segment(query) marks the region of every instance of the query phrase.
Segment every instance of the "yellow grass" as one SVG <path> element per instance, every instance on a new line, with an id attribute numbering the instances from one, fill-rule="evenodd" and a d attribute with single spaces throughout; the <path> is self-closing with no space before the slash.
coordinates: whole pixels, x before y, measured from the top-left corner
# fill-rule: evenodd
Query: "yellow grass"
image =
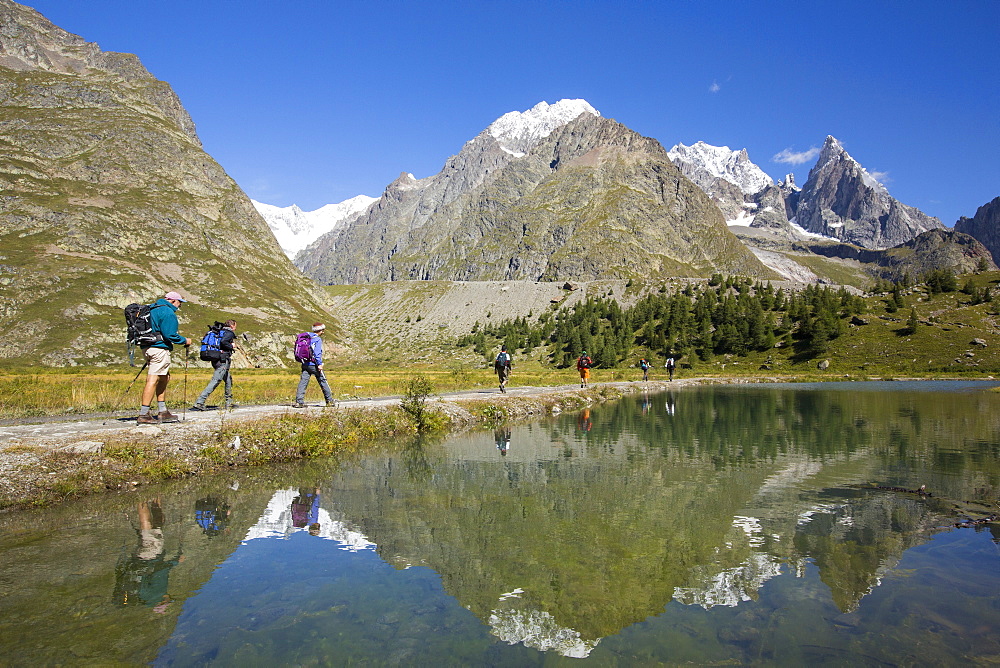
<path id="1" fill-rule="evenodd" d="M 144 371 L 136 379 L 137 368 L 94 368 L 75 367 L 66 369 L 40 368 L 0 369 L 0 419 L 50 415 L 98 413 L 138 410 L 140 395 L 146 376 Z M 346 367 L 327 366 L 326 376 L 337 399 L 395 396 L 404 395 L 409 380 L 419 375 L 426 376 L 436 393 L 460 390 L 496 387 L 496 377 L 490 368 L 449 367 L 416 366 Z M 285 404 L 293 402 L 300 371 L 295 369 L 237 369 L 233 370 L 234 396 L 237 403 L 244 405 Z M 551 369 L 532 361 L 516 365 L 508 386 L 555 386 L 579 383 L 574 369 Z M 185 370 L 174 367 L 167 395 L 168 407 L 190 406 L 211 377 L 211 369 L 188 368 L 185 390 Z M 642 374 L 634 369 L 592 371 L 592 382 L 638 379 Z M 323 401 L 322 394 L 315 380 L 311 378 L 306 397 L 307 402 Z M 223 389 L 221 384 L 208 399 L 208 405 L 223 403 Z"/>

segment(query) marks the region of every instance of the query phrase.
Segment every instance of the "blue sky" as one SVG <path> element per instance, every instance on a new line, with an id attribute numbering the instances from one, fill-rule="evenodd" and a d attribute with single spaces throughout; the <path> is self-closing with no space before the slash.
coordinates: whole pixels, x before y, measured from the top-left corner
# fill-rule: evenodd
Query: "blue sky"
<path id="1" fill-rule="evenodd" d="M 61 27 L 111 51 L 136 53 L 153 75 L 171 84 L 194 120 L 206 149 L 253 199 L 280 206 L 297 204 L 307 211 L 360 194 L 376 196 L 402 171 L 422 178 L 438 172 L 448 157 L 503 113 L 565 98 L 584 98 L 603 114 L 669 147 L 699 141 L 748 150 L 751 159 L 777 180 L 792 171 L 801 186 L 815 160 L 794 164 L 774 159 L 818 150 L 827 134 L 837 137 L 851 155 L 886 184 L 892 196 L 952 224 L 1000 194 L 1000 4 L 997 0 L 936 2 L 760 2 L 464 1 L 404 2 L 303 0 L 35 0 L 26 2 Z"/>

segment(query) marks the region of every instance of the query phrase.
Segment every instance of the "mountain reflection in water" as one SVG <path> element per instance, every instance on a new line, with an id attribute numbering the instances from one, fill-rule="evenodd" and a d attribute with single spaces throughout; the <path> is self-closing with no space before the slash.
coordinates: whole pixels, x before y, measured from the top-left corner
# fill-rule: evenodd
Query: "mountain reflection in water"
<path id="1" fill-rule="evenodd" d="M 633 398 L 530 425 L 508 425 L 439 442 L 413 441 L 344 462 L 316 462 L 182 483 L 0 519 L 0 664 L 111 662 L 199 665 L 209 663 L 541 664 L 562 657 L 609 663 L 637 662 L 748 663 L 940 662 L 1000 656 L 996 596 L 1000 582 L 996 524 L 957 529 L 960 512 L 996 508 L 1000 479 L 1000 396 L 969 384 L 859 384 L 707 387 Z M 933 496 L 905 493 L 924 484 Z"/>

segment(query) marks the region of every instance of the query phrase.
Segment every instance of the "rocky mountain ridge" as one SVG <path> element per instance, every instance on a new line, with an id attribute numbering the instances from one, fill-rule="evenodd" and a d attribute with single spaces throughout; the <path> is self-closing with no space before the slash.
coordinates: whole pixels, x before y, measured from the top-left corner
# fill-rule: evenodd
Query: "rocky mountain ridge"
<path id="1" fill-rule="evenodd" d="M 852 158 L 835 138 L 828 136 L 801 192 L 794 215 L 794 222 L 807 231 L 837 239 L 871 249 L 885 249 L 907 242 L 923 232 L 944 228 L 941 221 L 892 198 L 884 186 L 869 174 L 857 161 Z"/>
<path id="2" fill-rule="evenodd" d="M 585 111 L 546 136 L 518 146 L 527 150 L 522 156 L 501 145 L 488 128 L 471 141 L 434 176 L 418 180 L 405 173 L 388 186 L 381 199 L 359 219 L 321 238 L 298 256 L 297 266 L 320 283 L 361 283 L 394 280 L 555 280 L 629 277 L 706 276 L 715 271 L 774 277 L 727 229 L 721 214 L 708 198 L 675 167 L 660 144 L 606 118 Z"/>
<path id="3" fill-rule="evenodd" d="M 600 118 L 600 113 L 583 100 L 563 100 L 552 105 L 542 102 L 528 111 L 505 113 L 451 158 L 439 174 L 419 180 L 405 173 L 388 186 L 383 196 L 365 216 L 319 240 L 299 257 L 298 267 L 323 284 L 407 279 L 502 280 L 518 276 L 531 280 L 586 279 L 628 275 L 633 266 L 576 266 L 570 276 L 558 276 L 536 257 L 508 256 L 505 267 L 495 247 L 508 242 L 489 235 L 491 230 L 502 232 L 517 226 L 508 220 L 497 226 L 496 221 L 512 199 L 517 200 L 516 217 L 524 229 L 513 237 L 521 240 L 527 224 L 537 218 L 543 228 L 548 202 L 538 201 L 536 210 L 526 208 L 523 191 L 493 190 L 493 183 L 504 183 L 504 171 L 516 170 L 545 139 L 582 118 Z M 700 142 L 675 145 L 666 155 L 681 172 L 711 198 L 730 228 L 748 249 L 777 275 L 794 280 L 826 280 L 835 275 L 855 274 L 851 282 L 863 285 L 866 276 L 884 274 L 880 266 L 837 266 L 819 274 L 802 263 L 812 251 L 802 251 L 818 240 L 848 244 L 860 250 L 884 250 L 908 242 L 927 230 L 945 228 L 939 221 L 893 199 L 883 185 L 846 152 L 838 140 L 829 136 L 805 186 L 798 188 L 791 174 L 777 184 L 751 160 L 745 149 L 737 151 Z M 468 225 L 478 230 L 463 241 L 492 246 L 475 271 L 463 260 L 462 234 L 445 243 L 442 227 L 452 231 L 455 226 Z M 672 263 L 679 276 L 699 274 L 690 267 L 676 243 L 663 253 L 668 261 L 653 269 L 655 275 Z M 646 215 L 654 228 L 657 214 L 635 200 L 629 216 Z M 622 199 L 641 198 L 642 188 L 635 189 L 628 183 L 618 183 Z M 835 264 L 854 252 L 847 250 L 820 254 Z M 551 238 L 545 241 L 554 256 L 565 240 Z M 518 187 L 535 188 L 539 181 L 518 176 Z M 591 203 L 603 200 L 601 190 L 590 191 Z M 965 252 L 957 246 L 954 253 L 939 254 L 935 257 L 960 256 Z M 483 222 L 482 208 L 488 209 L 493 222 Z M 593 182 L 578 186 L 582 192 L 598 186 Z M 340 257 L 345 247 L 352 252 L 350 259 Z M 522 250 L 538 256 L 537 246 Z M 474 204 L 465 200 L 475 190 Z M 689 230 L 685 245 L 695 234 Z M 559 164 L 550 160 L 554 172 Z"/>
<path id="4" fill-rule="evenodd" d="M 512 111 L 505 114 L 489 125 L 484 131 L 497 140 L 502 149 L 517 157 L 523 156 L 547 137 L 557 128 L 574 120 L 584 113 L 600 117 L 600 113 L 583 99 L 564 99 L 550 105 L 544 100 L 525 112 Z"/>
<path id="5" fill-rule="evenodd" d="M 902 275 L 918 276 L 933 269 L 944 268 L 959 272 L 973 271 L 983 257 L 990 267 L 995 266 L 988 250 L 956 224 L 956 234 L 942 225 L 940 221 L 893 199 L 886 188 L 851 156 L 837 139 L 828 136 L 805 185 L 798 189 L 791 174 L 778 184 L 767 184 L 756 192 L 737 177 L 735 166 L 755 172 L 745 153 L 698 142 L 690 147 L 679 146 L 671 158 L 700 186 L 724 213 L 732 230 L 764 263 L 788 279 L 810 281 L 825 280 L 815 272 L 818 258 L 849 262 L 838 267 L 828 267 L 828 276 L 856 272 L 858 276 L 848 281 L 863 286 L 866 275 L 898 280 Z M 987 239 L 989 224 L 976 227 L 978 237 Z"/>
<path id="6" fill-rule="evenodd" d="M 983 243 L 992 254 L 994 258 L 1000 258 L 1000 195 L 989 202 L 979 207 L 972 219 L 963 216 L 955 224 L 955 230 L 971 235 Z"/>

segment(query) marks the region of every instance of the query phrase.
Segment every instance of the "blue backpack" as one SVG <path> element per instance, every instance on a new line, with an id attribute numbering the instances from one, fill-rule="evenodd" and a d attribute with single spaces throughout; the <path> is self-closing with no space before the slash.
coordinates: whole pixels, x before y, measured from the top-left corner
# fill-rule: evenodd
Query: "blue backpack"
<path id="1" fill-rule="evenodd" d="M 221 345 L 222 337 L 223 323 L 217 322 L 213 325 L 211 325 L 206 335 L 202 338 L 200 352 L 200 359 L 204 361 L 219 361 L 222 357 Z"/>

